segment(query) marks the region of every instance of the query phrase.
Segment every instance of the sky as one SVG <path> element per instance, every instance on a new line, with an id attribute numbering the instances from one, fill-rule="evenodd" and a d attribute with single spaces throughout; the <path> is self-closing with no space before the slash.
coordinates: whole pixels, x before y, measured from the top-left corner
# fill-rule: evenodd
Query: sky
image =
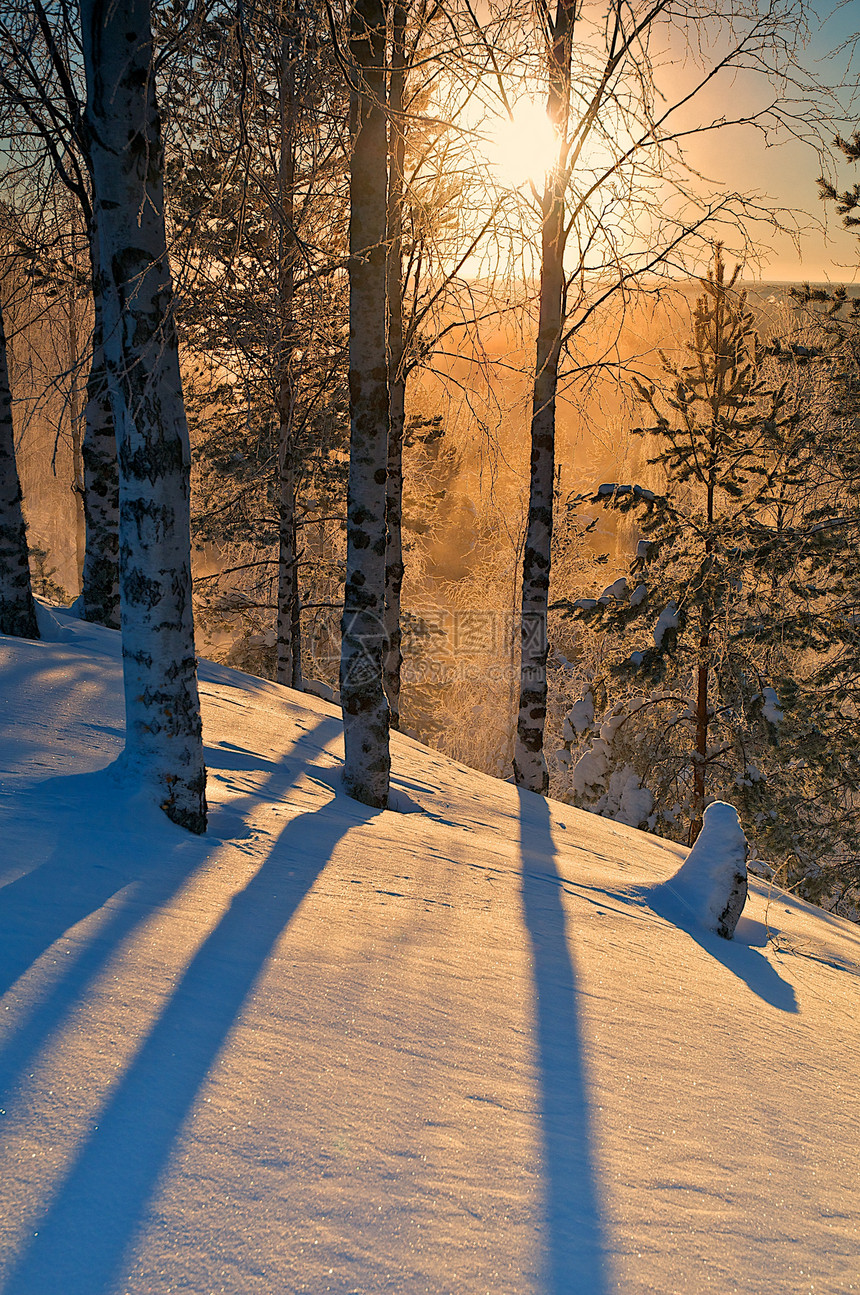
<path id="1" fill-rule="evenodd" d="M 810 147 L 783 135 L 768 145 L 752 128 L 734 130 L 728 145 L 720 135 L 713 136 L 705 151 L 706 174 L 723 179 L 727 185 L 762 193 L 765 206 L 786 208 L 785 224 L 798 224 L 794 237 L 762 226 L 763 259 L 748 275 L 776 280 L 851 282 L 859 276 L 860 246 L 855 233 L 845 232 L 833 204 L 821 202 L 816 180 L 823 173 L 820 159 Z M 860 29 L 860 7 L 849 0 L 836 8 L 829 4 L 820 7 L 824 21 L 811 20 L 811 36 L 806 53 L 807 64 L 826 82 L 838 85 L 844 112 L 843 135 L 850 135 L 860 123 L 860 103 L 857 99 L 860 59 L 852 49 L 852 39 Z M 860 177 L 860 171 L 830 147 L 827 173 L 841 189 L 850 188 Z M 825 144 L 832 144 L 833 129 L 824 127 Z"/>
<path id="2" fill-rule="evenodd" d="M 763 219 L 750 227 L 761 246 L 761 262 L 749 266 L 744 277 L 770 280 L 851 282 L 857 277 L 860 260 L 857 235 L 846 231 L 832 204 L 822 203 L 816 181 L 823 169 L 841 190 L 860 180 L 860 172 L 832 147 L 833 128 L 825 124 L 820 129 L 828 150 L 824 162 L 811 146 L 778 131 L 767 141 L 752 127 L 713 132 L 695 154 L 705 174 L 729 188 L 760 194 L 763 212 L 783 210 L 780 219 L 790 232 L 779 232 Z M 850 0 L 835 5 L 825 0 L 816 13 L 809 12 L 809 39 L 803 54 L 804 64 L 827 85 L 839 87 L 838 99 L 844 112 L 840 133 L 850 135 L 860 122 L 860 102 L 857 94 L 860 59 L 852 44 L 860 28 L 860 6 Z M 722 114 L 739 115 L 747 106 L 764 104 L 766 95 L 763 85 L 750 79 L 732 84 L 728 103 L 724 84 L 713 95 L 710 105 L 715 119 Z M 816 112 L 813 105 L 809 121 L 815 125 Z M 822 99 L 821 112 L 833 111 Z"/>
<path id="3" fill-rule="evenodd" d="M 684 99 L 729 46 L 729 11 L 739 7 L 733 2 L 710 8 L 711 18 L 695 16 L 682 28 L 675 17 L 669 27 L 654 27 L 650 47 L 655 79 L 665 98 L 657 113 L 680 101 L 667 123 L 683 132 L 683 155 L 702 178 L 691 186 L 712 199 L 733 192 L 751 198 L 745 223 L 746 244 L 730 227 L 712 227 L 734 257 L 746 260 L 743 277 L 770 280 L 853 281 L 858 259 L 857 236 L 844 230 L 832 204 L 822 203 L 816 179 L 823 173 L 844 189 L 860 177 L 832 145 L 836 130 L 849 136 L 857 123 L 857 76 L 860 63 L 852 42 L 860 23 L 857 6 L 850 2 L 809 13 L 805 30 L 790 21 L 779 34 L 802 39 L 796 54 L 802 71 L 795 87 L 760 71 L 720 72 L 685 104 Z M 503 149 L 514 150 L 520 169 L 540 165 L 542 133 L 526 114 L 513 146 L 504 138 Z M 617 226 L 634 230 L 632 245 L 657 246 L 662 236 L 646 201 L 637 214 L 634 205 Z M 592 142 L 582 155 L 584 166 L 572 176 L 574 192 L 579 178 L 616 149 Z M 581 48 L 588 48 L 591 16 L 601 33 L 606 7 L 600 2 L 585 7 L 580 33 Z M 750 125 L 710 125 L 763 113 L 767 132 Z M 766 39 L 761 52 L 764 64 L 779 59 L 779 42 Z M 523 175 L 501 166 L 502 183 L 522 183 Z M 668 183 L 661 201 L 667 211 L 679 200 Z M 535 90 L 534 113 L 543 111 L 543 93 Z M 687 261 L 686 272 L 702 273 L 706 265 Z M 626 147 L 622 117 L 619 112 L 617 139 Z M 710 253 L 705 242 L 696 254 L 708 261 Z M 487 80 L 486 98 L 492 100 L 492 79 Z M 825 87 L 819 94 L 813 79 Z M 514 98 L 513 80 L 507 90 Z"/>

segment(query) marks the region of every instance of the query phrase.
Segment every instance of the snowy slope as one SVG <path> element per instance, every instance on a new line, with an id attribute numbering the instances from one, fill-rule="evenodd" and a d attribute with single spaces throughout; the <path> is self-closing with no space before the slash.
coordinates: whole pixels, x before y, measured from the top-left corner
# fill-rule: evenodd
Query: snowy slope
<path id="1" fill-rule="evenodd" d="M 202 670 L 212 826 L 207 839 L 193 839 L 134 797 L 107 767 L 122 747 L 118 636 L 45 612 L 46 643 L 0 640 L 0 1111 L 0 1292 L 4 1295 L 272 1295 L 391 1292 L 407 1295 L 549 1295 L 657 1292 L 845 1292 L 859 1290 L 860 930 L 755 881 L 734 942 L 707 933 L 667 885 L 685 851 L 472 772 L 405 738 L 393 739 L 396 812 L 369 811 L 339 793 L 340 720 L 328 704 L 212 665 Z"/>

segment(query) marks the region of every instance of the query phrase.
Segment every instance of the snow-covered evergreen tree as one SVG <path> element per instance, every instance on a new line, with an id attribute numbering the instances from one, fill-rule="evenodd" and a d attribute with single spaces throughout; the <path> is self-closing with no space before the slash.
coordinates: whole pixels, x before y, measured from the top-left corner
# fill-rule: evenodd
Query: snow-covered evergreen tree
<path id="1" fill-rule="evenodd" d="M 860 712 L 860 568 L 856 559 L 860 546 L 860 298 L 843 288 L 822 289 L 806 287 L 793 293 L 801 310 L 793 334 L 776 342 L 772 350 L 798 388 L 807 414 L 798 448 L 804 459 L 804 488 L 794 500 L 780 548 L 783 574 L 781 618 L 772 617 L 784 642 L 793 641 L 795 668 L 786 683 L 787 709 L 784 738 L 769 773 L 770 792 L 778 812 L 758 829 L 784 880 L 807 898 L 855 919 L 860 908 L 860 852 L 857 847 L 860 818 L 860 744 L 857 737 L 857 717 Z M 823 199 L 834 202 L 846 228 L 859 229 L 860 188 L 856 184 L 841 191 L 824 180 L 819 181 Z M 860 161 L 860 133 L 846 139 L 837 136 L 835 144 L 851 164 Z"/>

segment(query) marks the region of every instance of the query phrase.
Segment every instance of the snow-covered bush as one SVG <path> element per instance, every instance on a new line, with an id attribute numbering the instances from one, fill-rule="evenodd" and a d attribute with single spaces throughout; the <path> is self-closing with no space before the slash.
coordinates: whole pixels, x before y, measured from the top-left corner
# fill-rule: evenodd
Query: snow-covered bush
<path id="1" fill-rule="evenodd" d="M 719 801 L 710 804 L 704 811 L 702 829 L 685 862 L 667 886 L 699 923 L 726 939 L 732 939 L 747 896 L 747 843 L 734 806 Z"/>

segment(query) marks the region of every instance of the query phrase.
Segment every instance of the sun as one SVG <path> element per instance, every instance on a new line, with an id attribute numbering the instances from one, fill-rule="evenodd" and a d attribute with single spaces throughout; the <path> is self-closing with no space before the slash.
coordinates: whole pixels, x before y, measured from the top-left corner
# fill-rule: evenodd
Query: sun
<path id="1" fill-rule="evenodd" d="M 558 162 L 558 136 L 549 119 L 544 105 L 530 98 L 520 100 L 513 108 L 511 116 L 499 120 L 497 125 L 488 132 L 486 147 L 487 160 L 503 184 L 516 188 L 527 181 L 542 183 L 545 176 Z"/>

